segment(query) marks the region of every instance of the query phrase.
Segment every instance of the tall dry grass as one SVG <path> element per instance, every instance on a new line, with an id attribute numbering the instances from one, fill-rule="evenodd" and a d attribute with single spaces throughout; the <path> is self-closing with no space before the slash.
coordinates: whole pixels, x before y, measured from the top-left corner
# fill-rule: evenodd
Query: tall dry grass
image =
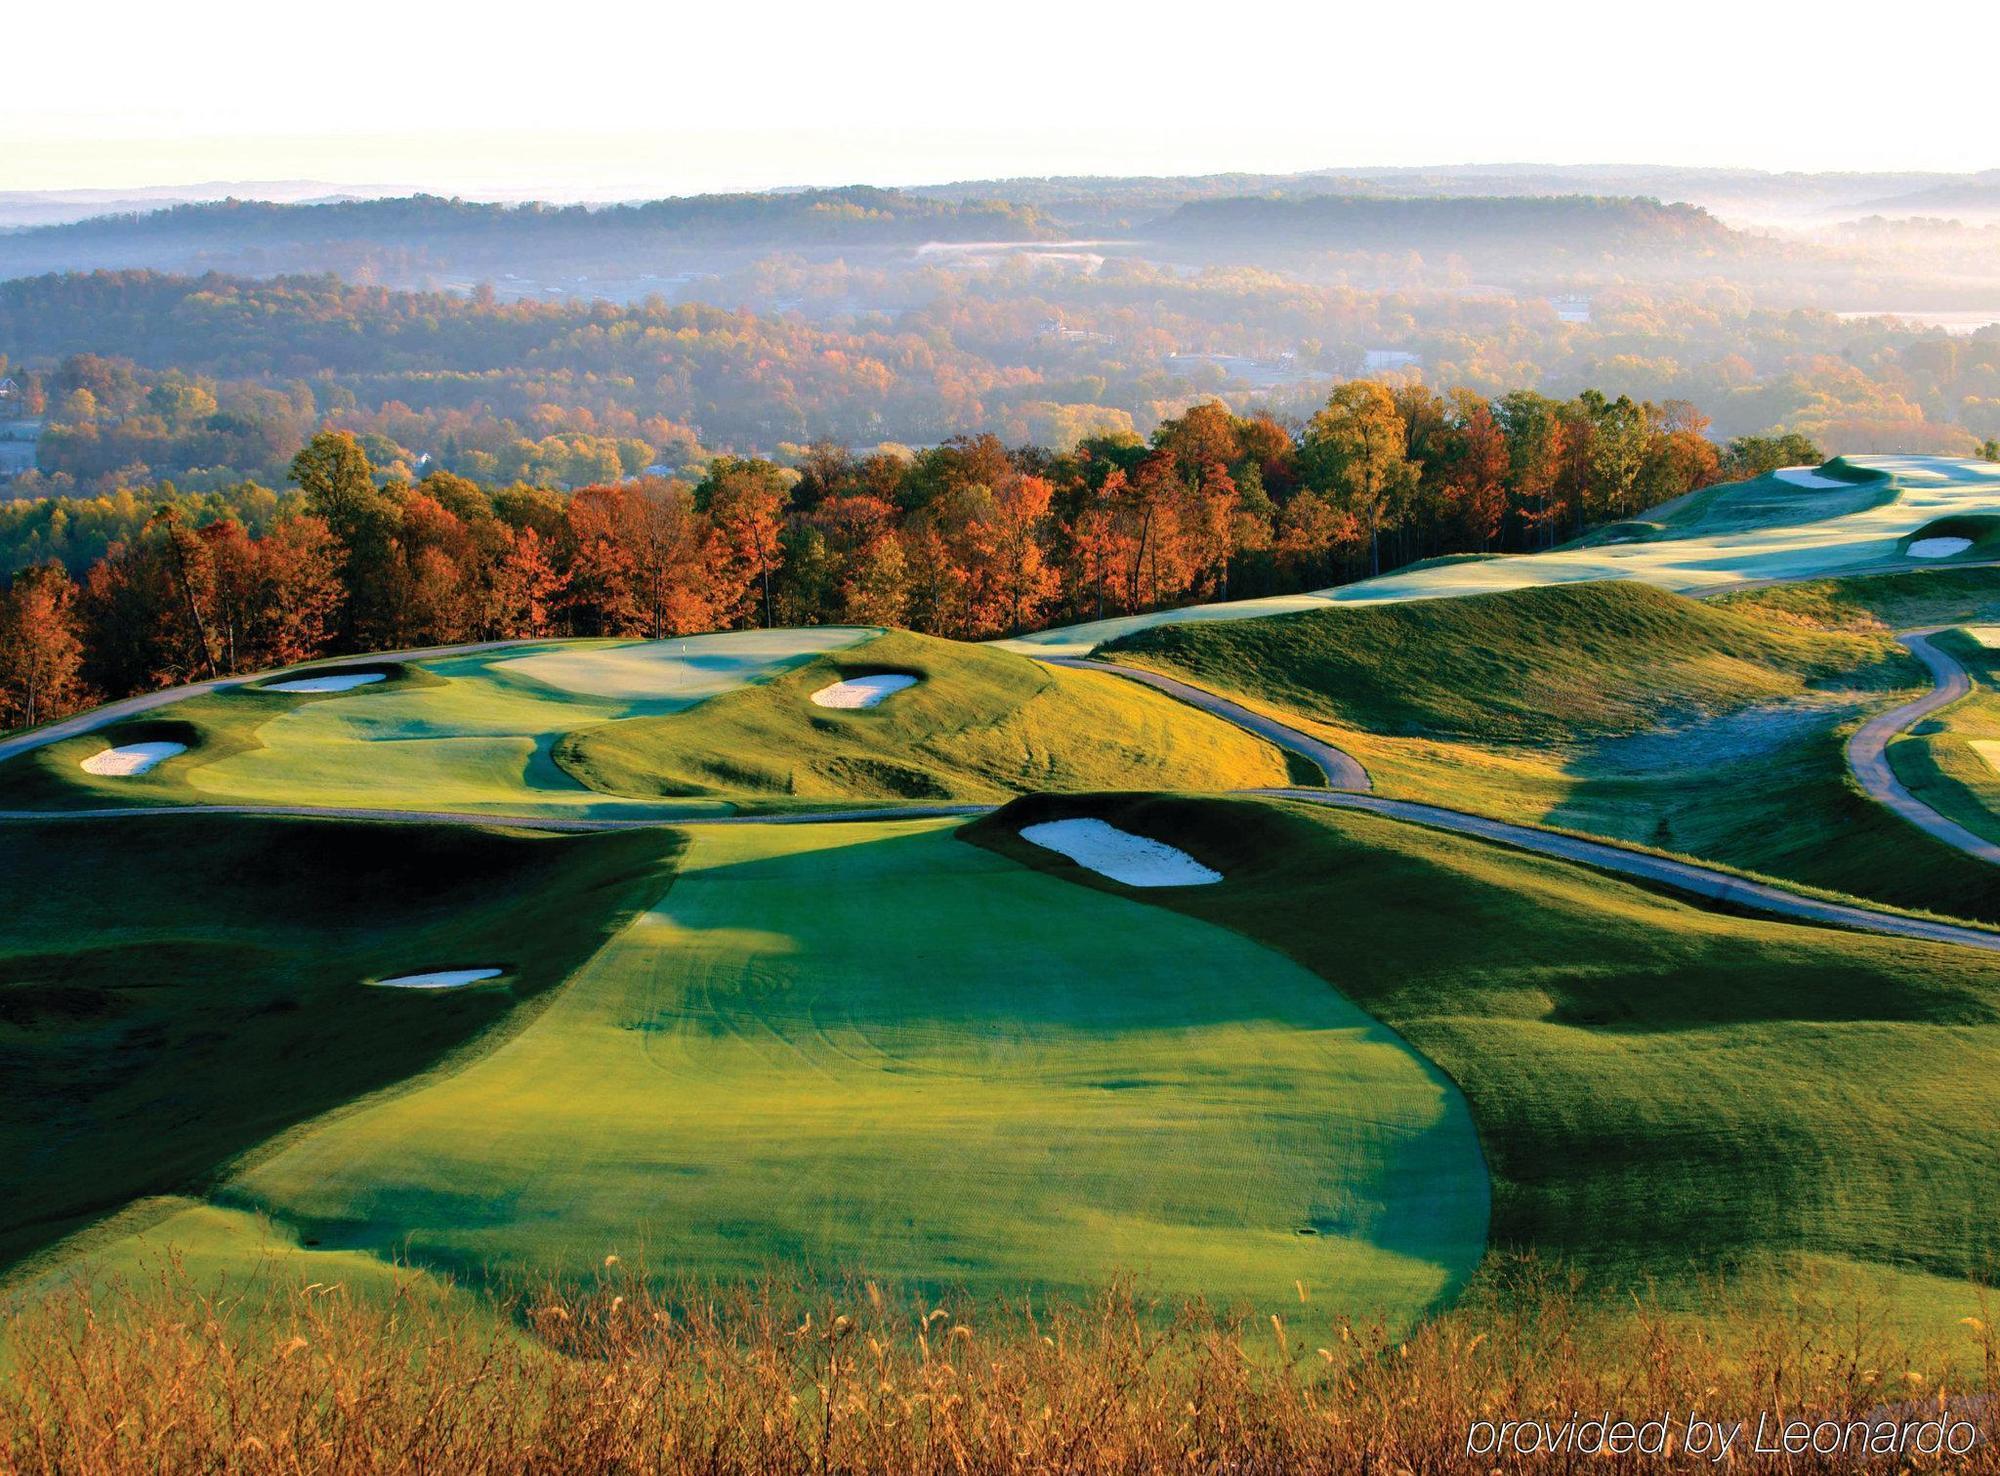
<path id="1" fill-rule="evenodd" d="M 1665 1457 L 1468 1457 L 1469 1424 L 1502 1415 L 1593 1413 L 1837 1414 L 1899 1405 L 1979 1413 L 1995 1372 L 1995 1342 L 1977 1318 L 1920 1347 L 1886 1334 L 1878 1309 L 1806 1300 L 1770 1303 L 1733 1332 L 1636 1302 L 1612 1313 L 1529 1265 L 1490 1280 L 1465 1305 L 1404 1338 L 1300 1303 L 1283 1316 L 1256 1318 L 1150 1305 L 1122 1286 L 1077 1305 L 914 1303 L 864 1284 L 843 1294 L 782 1285 L 658 1290 L 613 1266 L 593 1285 L 540 1287 L 494 1307 L 468 1295 L 400 1294 L 384 1303 L 316 1283 L 227 1299 L 199 1294 L 177 1273 L 141 1287 L 56 1293 L 8 1326 L 0 1416 L 0 1470 L 9 1473 L 668 1473 L 995 1473 L 1609 1471 L 1716 1468 L 1677 1449 Z M 1729 1470 L 2000 1469 L 1985 1433 L 1970 1457 L 1863 1462 L 1850 1457 L 1732 1459 Z"/>

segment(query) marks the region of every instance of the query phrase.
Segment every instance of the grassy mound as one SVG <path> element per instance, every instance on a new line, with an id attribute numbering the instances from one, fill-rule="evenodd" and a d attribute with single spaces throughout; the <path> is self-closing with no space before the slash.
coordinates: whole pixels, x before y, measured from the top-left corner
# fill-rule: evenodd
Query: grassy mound
<path id="1" fill-rule="evenodd" d="M 1462 1283 L 1483 1248 L 1488 1190 L 1465 1105 L 1434 1070 L 1315 975 L 1232 931 L 1053 879 L 957 840 L 949 822 L 715 826 L 696 832 L 667 896 L 605 947 L 528 1027 L 482 1058 L 297 1132 L 218 1191 L 228 1207 L 264 1210 L 329 1250 L 401 1254 L 474 1280 L 595 1271 L 611 1253 L 671 1276 L 753 1277 L 770 1270 L 1018 1296 L 1025 1290 L 1086 1296 L 1121 1271 L 1164 1293 L 1296 1307 L 1297 1287 L 1405 1322 Z"/>
<path id="2" fill-rule="evenodd" d="M 1796 1264 L 1808 1257 L 1956 1277 L 1988 1274 L 2000 1255 L 2000 1230 L 1987 1210 L 2000 1188 L 2000 1168 L 1986 1146 L 2000 1130 L 2000 962 L 1991 954 L 1722 916 L 1571 865 L 1372 817 L 1267 802 L 1129 797 L 1024 799 L 974 824 L 968 836 L 1096 890 L 1117 888 L 1017 839 L 1022 823 L 1087 813 L 1181 847 L 1226 875 L 1220 884 L 1147 893 L 1159 906 L 1236 929 L 1313 967 L 1440 1065 L 1466 1091 L 1494 1180 L 1493 1244 L 1571 1260 L 1618 1286 L 1648 1280 L 1687 1292 L 1718 1267 Z"/>
<path id="3" fill-rule="evenodd" d="M 1963 514 L 1937 518 L 1925 523 L 1899 540 L 1898 550 L 1906 554 L 1913 543 L 1931 539 L 1967 539 L 1970 546 L 1938 562 L 1978 560 L 2000 557 L 2000 515 L 1982 514 Z"/>
<path id="4" fill-rule="evenodd" d="M 1861 636 L 1807 635 L 1638 584 L 1588 582 L 1448 600 L 1331 609 L 1259 620 L 1155 627 L 1109 644 L 1103 653 L 1334 722 L 1391 734 L 1448 736 L 1511 742 L 1566 741 L 1648 729 L 1666 721 L 1797 695 L 1813 682 L 1837 676 L 1852 685 L 1888 687 L 1910 680 L 1909 659 L 1888 641 Z"/>
<path id="5" fill-rule="evenodd" d="M 609 723 L 572 733 L 555 746 L 556 763 L 591 788 L 612 794 L 677 797 L 727 795 L 812 800 L 986 800 L 1030 790 L 1151 787 L 1220 790 L 1288 782 L 1282 753 L 1224 722 L 1117 677 L 1047 668 L 1012 653 L 893 631 L 852 649 L 824 657 L 764 684 L 728 693 L 682 712 Z M 840 680 L 883 671 L 915 675 L 920 681 L 871 708 L 838 711 L 813 705 L 809 694 Z"/>
<path id="6" fill-rule="evenodd" d="M 281 1129 L 418 1070 L 504 1019 L 516 1003 L 559 982 L 643 896 L 657 890 L 675 843 L 659 833 L 577 837 L 526 836 L 470 828 L 390 827 L 171 815 L 0 826 L 0 1054 L 8 1086 L 0 1127 L 0 1267 L 134 1197 L 200 1183 L 228 1159 Z M 506 965 L 512 988 L 420 997 L 362 986 L 362 978 L 454 963 Z"/>
<path id="7" fill-rule="evenodd" d="M 1807 581 L 1719 595 L 1708 603 L 1744 614 L 1773 618 L 1821 629 L 1869 632 L 2000 619 L 2000 567 L 1953 568 L 1949 567 Z"/>
<path id="8" fill-rule="evenodd" d="M 1838 458 L 1815 470 L 1814 475 L 1843 483 L 1837 488 L 1804 486 L 1769 473 L 1746 481 L 1701 488 L 1642 512 L 1637 518 L 1601 527 L 1569 546 L 1580 548 L 1656 540 L 1729 535 L 1827 520 L 1858 513 L 1894 500 L 1897 494 L 1891 477 Z"/>

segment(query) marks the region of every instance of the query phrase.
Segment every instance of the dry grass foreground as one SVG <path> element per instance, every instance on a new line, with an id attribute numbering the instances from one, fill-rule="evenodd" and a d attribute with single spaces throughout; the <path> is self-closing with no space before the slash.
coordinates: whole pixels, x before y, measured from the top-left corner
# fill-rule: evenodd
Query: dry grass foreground
<path id="1" fill-rule="evenodd" d="M 510 1299 L 501 1318 L 477 1299 L 409 1290 L 380 1301 L 316 1283 L 231 1300 L 204 1298 L 170 1268 L 149 1285 L 58 1295 L 15 1324 L 0 1390 L 0 1470 L 9 1473 L 501 1473 L 1028 1473 L 1275 1472 L 2000 1470 L 1987 1404 L 1998 1349 L 1982 1317 L 1938 1329 L 1933 1343 L 1913 1347 L 1876 1334 L 1875 1308 L 1834 1295 L 1766 1299 L 1728 1334 L 1636 1301 L 1610 1313 L 1531 1264 L 1513 1264 L 1451 1312 L 1402 1339 L 1302 1303 L 1292 1315 L 1256 1319 L 1151 1305 L 1118 1286 L 1081 1305 L 907 1303 L 867 1283 L 837 1295 L 785 1286 L 681 1287 L 664 1296 L 615 1264 L 589 1285 L 544 1286 Z M 1758 1414 L 1778 1420 L 1936 1420 L 1939 1413 L 1978 1434 L 1969 1456 L 1746 1456 Z M 1468 1455 L 1474 1422 L 1606 1413 L 1639 1421 L 1666 1417 L 1673 1439 L 1663 1455 Z M 1681 1445 L 1689 1416 L 1751 1423 L 1722 1467 Z"/>

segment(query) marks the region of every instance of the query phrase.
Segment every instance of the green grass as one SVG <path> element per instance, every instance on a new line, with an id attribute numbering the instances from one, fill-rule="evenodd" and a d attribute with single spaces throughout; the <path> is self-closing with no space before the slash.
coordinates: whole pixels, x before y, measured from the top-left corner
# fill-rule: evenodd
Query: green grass
<path id="1" fill-rule="evenodd" d="M 1569 546 L 1583 548 L 1637 541 L 1738 534 L 1776 527 L 1818 522 L 1863 512 L 1892 501 L 1897 493 L 1893 479 L 1840 458 L 1818 469 L 1816 474 L 1846 483 L 1838 489 L 1803 486 L 1769 474 L 1741 482 L 1720 484 L 1700 489 L 1643 512 L 1637 518 L 1604 527 Z"/>
<path id="2" fill-rule="evenodd" d="M 1842 1265 L 1953 1278 L 1991 1273 L 2000 1255 L 2000 1168 L 1989 1148 L 2000 1128 L 2000 959 L 1990 954 L 1718 915 L 1580 868 L 1378 818 L 1268 802 L 1120 796 L 1022 799 L 968 832 L 1005 853 L 1100 890 L 1116 887 L 1019 841 L 1014 830 L 1035 820 L 1084 812 L 1182 847 L 1226 874 L 1222 884 L 1148 893 L 1162 908 L 1235 929 L 1319 972 L 1440 1065 L 1467 1093 L 1494 1180 L 1493 1243 L 1584 1267 L 1604 1287 L 1656 1282 L 1671 1295 L 1696 1297 L 1702 1278 L 1744 1268 Z"/>
<path id="3" fill-rule="evenodd" d="M 50 808 L 209 803 L 420 810 L 478 814 L 586 817 L 663 817 L 727 809 L 719 805 L 640 803 L 592 792 L 553 762 L 553 749 L 566 733 L 636 715 L 673 712 L 870 636 L 867 630 L 732 633 L 663 642 L 581 642 L 477 652 L 410 664 L 344 663 L 338 668 L 392 671 L 392 680 L 331 695 L 282 694 L 246 686 L 179 702 L 145 717 L 46 746 L 0 765 L 0 807 Z M 80 762 L 107 745 L 167 737 L 190 748 L 139 777 L 102 779 L 82 772 Z"/>
<path id="4" fill-rule="evenodd" d="M 1666 721 L 1799 696 L 1812 684 L 1838 677 L 1844 685 L 1888 689 L 1914 682 L 1911 659 L 1887 640 L 1865 636 L 1805 634 L 1644 586 L 1599 583 L 1366 608 L 1340 608 L 1261 620 L 1154 628 L 1111 643 L 1105 656 L 1169 672 L 1329 721 L 1387 734 L 1530 743 L 1563 742 L 1650 729 Z"/>
<path id="5" fill-rule="evenodd" d="M 1118 677 L 1049 668 L 1011 653 L 894 631 L 838 654 L 822 657 L 769 682 L 716 697 L 685 711 L 582 729 L 557 744 L 555 760 L 580 781 L 609 794 L 651 797 L 745 797 L 791 801 L 934 799 L 991 800 L 1026 791 L 1156 787 L 1216 791 L 1287 783 L 1288 765 L 1279 750 L 1216 718 Z M 815 707 L 809 694 L 844 678 L 873 672 L 906 673 L 921 679 L 873 708 L 845 711 Z"/>
<path id="6" fill-rule="evenodd" d="M 1487 1187 L 1464 1104 L 1439 1075 L 1312 973 L 1232 932 L 1060 881 L 957 840 L 946 823 L 712 827 L 697 832 L 671 891 L 586 966 L 532 1024 L 474 1063 L 299 1130 L 219 1191 L 225 1206 L 262 1210 L 328 1249 L 401 1253 L 471 1278 L 594 1266 L 610 1253 L 670 1274 L 740 1276 L 776 1268 L 999 1293 L 1083 1293 L 1123 1270 L 1162 1292 L 1296 1306 L 1295 1280 L 1346 1307 L 1381 1307 L 1403 1322 L 1459 1285 L 1482 1249 Z"/>
<path id="7" fill-rule="evenodd" d="M 67 809 L 158 804 L 252 804 L 586 818 L 673 818 L 808 800 L 997 799 L 1032 788 L 1173 787 L 1210 790 L 1286 783 L 1291 775 L 1283 753 L 1225 723 L 1117 678 L 1051 670 L 1012 654 L 897 632 L 816 630 L 737 633 L 649 643 L 580 643 L 473 653 L 407 665 L 351 664 L 393 672 L 392 680 L 331 695 L 290 695 L 245 687 L 200 697 L 0 763 L 0 808 Z M 844 712 L 814 707 L 807 695 L 846 674 L 885 669 L 922 673 L 925 683 L 872 710 Z M 190 750 L 130 779 L 89 776 L 79 765 L 106 746 L 155 738 L 183 743 Z"/>
<path id="8" fill-rule="evenodd" d="M 426 1067 L 506 1020 L 592 954 L 609 928 L 658 890 L 676 843 L 662 832 L 570 837 L 532 836 L 466 827 L 396 826 L 168 815 L 118 821 L 66 821 L 0 826 L 0 1073 L 8 1087 L 0 1123 L 0 1268 L 136 1198 L 204 1184 L 227 1160 L 278 1131 Z M 446 966 L 504 966 L 504 986 L 435 995 L 368 988 L 363 979 Z"/>
<path id="9" fill-rule="evenodd" d="M 1816 628 L 1864 632 L 1959 624 L 2000 617 L 2000 567 L 1945 568 L 1799 582 L 1719 595 L 1711 603 L 1739 613 L 1779 619 Z"/>

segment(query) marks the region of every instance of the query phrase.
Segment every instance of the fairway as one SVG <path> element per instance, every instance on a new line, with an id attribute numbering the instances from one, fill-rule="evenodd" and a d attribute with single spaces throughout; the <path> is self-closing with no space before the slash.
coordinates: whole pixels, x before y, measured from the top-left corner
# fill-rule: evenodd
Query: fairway
<path id="1" fill-rule="evenodd" d="M 590 1268 L 612 1253 L 678 1273 L 744 1275 L 784 1266 L 994 1292 L 1034 1287 L 1080 1294 L 1123 1271 L 1155 1290 L 1272 1307 L 1297 1300 L 1296 1280 L 1321 1300 L 1406 1321 L 1458 1288 L 1483 1251 L 1488 1185 L 1464 1102 L 1440 1074 L 1316 975 L 1230 931 L 1043 874 L 957 839 L 947 823 L 708 828 L 696 833 L 673 888 L 580 971 L 546 1013 L 487 1057 L 296 1132 L 221 1189 L 222 1203 L 263 1209 L 328 1249 L 367 1249 L 475 1275 Z"/>
<path id="2" fill-rule="evenodd" d="M 1991 1144 L 2000 1132 L 2000 956 L 1723 915 L 1581 868 L 1410 825 L 1304 805 L 1144 796 L 1048 797 L 1023 799 L 967 828 L 982 843 L 1097 886 L 1113 887 L 1019 839 L 1017 826 L 1085 814 L 1186 849 L 1225 874 L 1221 883 L 1148 892 L 1157 906 L 1232 928 L 1333 977 L 1364 1008 L 1399 1032 L 1465 1088 L 1494 1180 L 1492 1243 L 1585 1271 L 1616 1292 L 1638 1287 L 1688 1305 L 1734 1274 L 1835 1265 L 1885 1288 L 1910 1272 L 1971 1280 L 1989 1274 L 2000 1244 L 1988 1207 L 2000 1190 Z"/>
<path id="3" fill-rule="evenodd" d="M 1838 458 L 1828 465 L 1854 478 L 1857 485 L 1809 493 L 1773 477 L 1692 493 L 1677 516 L 1669 503 L 1665 520 L 1631 535 L 1626 542 L 1602 542 L 1602 536 L 1544 553 L 1455 558 L 1414 565 L 1390 574 L 1312 593 L 1203 605 L 1100 620 L 995 643 L 1028 654 L 1083 655 L 1108 642 L 1154 627 L 1322 610 L 1330 606 L 1434 599 L 1589 581 L 1630 580 L 1681 593 L 1766 580 L 1833 576 L 1865 569 L 1922 567 L 1906 560 L 1908 537 L 1938 520 L 1989 512 L 2000 487 L 1992 463 L 1949 457 L 1870 455 Z"/>
<path id="4" fill-rule="evenodd" d="M 281 1130 L 424 1068 L 497 1027 L 559 985 L 665 883 L 677 845 L 669 831 L 557 837 L 466 826 L 390 826 L 164 813 L 120 820 L 7 825 L 0 860 L 0 1075 L 7 1083 L 7 1110 L 0 1114 L 0 1269 L 133 1199 L 203 1185 L 231 1158 Z M 501 964 L 499 985 L 440 992 L 371 988 L 363 981 L 464 964 Z"/>

